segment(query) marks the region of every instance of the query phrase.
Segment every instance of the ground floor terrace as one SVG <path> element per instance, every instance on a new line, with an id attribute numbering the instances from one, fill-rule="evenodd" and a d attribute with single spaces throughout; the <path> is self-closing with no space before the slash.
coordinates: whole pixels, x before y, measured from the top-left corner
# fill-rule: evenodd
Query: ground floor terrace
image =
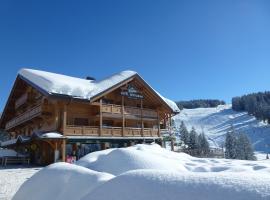
<path id="1" fill-rule="evenodd" d="M 18 137 L 15 141 L 14 139 L 3 143 L 0 145 L 5 148 L 10 148 L 15 150 L 21 154 L 29 157 L 32 164 L 45 165 L 51 164 L 51 163 L 63 161 L 67 162 L 72 163 L 79 159 L 85 155 L 92 152 L 103 150 L 111 148 L 117 148 L 126 147 L 138 144 L 146 143 L 150 143 L 154 142 L 162 145 L 162 139 L 159 137 L 135 137 L 137 136 L 129 137 L 106 137 L 98 136 L 100 137 L 78 135 L 68 136 L 64 136 L 58 133 L 44 133 L 46 134 L 31 136 L 33 137 Z"/>

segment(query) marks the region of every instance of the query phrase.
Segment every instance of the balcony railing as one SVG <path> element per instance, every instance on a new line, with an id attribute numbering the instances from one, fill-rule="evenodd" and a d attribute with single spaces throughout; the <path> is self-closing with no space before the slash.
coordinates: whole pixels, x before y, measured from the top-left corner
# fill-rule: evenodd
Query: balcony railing
<path id="1" fill-rule="evenodd" d="M 5 129 L 8 130 L 17 126 L 23 123 L 36 117 L 41 115 L 43 111 L 47 110 L 41 105 L 38 105 L 30 109 L 16 117 L 6 123 Z"/>
<path id="2" fill-rule="evenodd" d="M 100 133 L 100 128 L 95 126 L 81 126 L 67 125 L 64 130 L 64 134 L 67 135 L 79 135 L 90 136 L 119 137 L 155 137 L 159 136 L 158 129 L 148 128 L 140 129 L 142 128 L 124 127 L 126 128 L 118 127 L 103 127 Z M 142 133 L 143 130 L 143 135 Z"/>
<path id="3" fill-rule="evenodd" d="M 24 94 L 16 100 L 15 105 L 15 109 L 19 108 L 21 106 L 27 102 L 28 98 L 28 93 L 26 93 Z"/>
<path id="4" fill-rule="evenodd" d="M 146 108 L 141 109 L 141 108 L 125 106 L 124 109 L 124 114 L 126 115 L 130 115 L 141 116 L 145 118 L 157 118 L 157 115 L 158 117 L 157 111 L 150 109 L 144 109 Z M 102 112 L 105 113 L 117 114 L 121 114 L 123 113 L 122 108 L 123 107 L 119 105 L 109 104 L 103 104 L 102 107 Z"/>

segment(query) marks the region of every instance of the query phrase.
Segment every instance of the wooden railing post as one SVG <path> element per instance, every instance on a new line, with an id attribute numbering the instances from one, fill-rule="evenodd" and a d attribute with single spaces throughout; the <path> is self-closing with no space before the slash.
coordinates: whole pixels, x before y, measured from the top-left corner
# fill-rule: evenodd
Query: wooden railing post
<path id="1" fill-rule="evenodd" d="M 65 103 L 64 107 L 63 116 L 63 134 L 65 137 L 65 132 L 67 131 L 65 131 L 67 123 L 67 106 Z M 65 162 L 66 158 L 66 141 L 67 140 L 63 139 L 62 148 L 62 161 Z"/>
<path id="2" fill-rule="evenodd" d="M 100 127 L 99 136 L 103 135 L 102 134 L 102 128 L 103 124 L 102 119 L 103 121 L 102 116 L 102 99 L 100 99 Z"/>
<path id="3" fill-rule="evenodd" d="M 122 96 L 122 136 L 124 136 L 125 128 L 125 115 L 124 100 L 124 96 Z"/>
<path id="4" fill-rule="evenodd" d="M 141 98 L 141 107 L 140 105 L 141 109 L 141 135 L 144 136 L 144 129 L 143 116 L 143 101 Z"/>
<path id="5" fill-rule="evenodd" d="M 160 137 L 160 123 L 159 110 L 157 110 L 157 117 L 158 131 L 158 137 Z"/>

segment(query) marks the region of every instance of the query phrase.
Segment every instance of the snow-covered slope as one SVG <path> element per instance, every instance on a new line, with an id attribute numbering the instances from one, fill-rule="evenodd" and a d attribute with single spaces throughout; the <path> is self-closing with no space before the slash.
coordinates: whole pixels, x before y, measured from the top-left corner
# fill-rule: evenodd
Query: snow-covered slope
<path id="1" fill-rule="evenodd" d="M 269 160 L 255 161 L 231 160 L 206 158 L 196 158 L 183 153 L 178 153 L 166 150 L 157 145 L 148 145 L 140 144 L 132 147 L 106 150 L 89 154 L 77 162 L 77 165 L 62 163 L 56 163 L 45 168 L 40 171 L 23 184 L 13 199 L 20 200 L 46 200 L 50 199 L 61 200 L 129 200 L 175 200 L 179 199 L 184 200 L 270 200 L 270 164 Z"/>
<path id="2" fill-rule="evenodd" d="M 245 112 L 237 112 L 232 110 L 230 105 L 224 105 L 214 108 L 206 108 L 190 109 L 186 109 L 182 110 L 180 114 L 175 116 L 174 118 L 177 128 L 183 120 L 189 130 L 193 125 L 196 129 L 198 133 L 204 131 L 208 138 L 210 142 L 211 146 L 222 146 L 224 142 L 225 135 L 232 125 L 237 131 L 242 132 L 247 134 L 251 140 L 256 151 L 265 151 L 269 150 L 270 146 L 270 126 L 266 124 L 255 119 L 255 117 L 249 115 Z"/>

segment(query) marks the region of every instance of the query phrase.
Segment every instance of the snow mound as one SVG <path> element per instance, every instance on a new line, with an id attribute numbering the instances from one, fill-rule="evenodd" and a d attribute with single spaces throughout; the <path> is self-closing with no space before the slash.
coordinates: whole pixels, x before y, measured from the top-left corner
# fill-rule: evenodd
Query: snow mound
<path id="1" fill-rule="evenodd" d="M 262 175 L 239 174 L 228 173 L 216 176 L 213 172 L 208 174 L 204 173 L 184 173 L 186 174 L 159 170 L 135 170 L 121 175 L 111 180 L 97 188 L 89 194 L 84 197 L 83 200 L 103 200 L 107 199 L 114 200 L 148 200 L 152 199 L 159 200 L 175 200 L 179 199 L 184 200 L 226 200 L 230 199 L 235 200 L 268 200 L 270 197 L 270 176 L 266 177 Z"/>
<path id="2" fill-rule="evenodd" d="M 53 164 L 36 173 L 33 177 L 26 181 L 15 195 L 14 200 L 21 200 L 25 199 L 32 200 L 45 200 L 49 199 L 62 200 L 68 199 L 77 200 L 103 200 L 107 199 L 114 200 L 149 200 L 153 199 L 158 200 L 175 200 L 179 199 L 184 200 L 266 200 L 270 199 L 270 160 L 254 161 L 249 161 L 203 158 L 196 158 L 183 153 L 177 153 L 166 150 L 155 144 L 148 145 L 140 144 L 128 148 L 110 149 L 102 151 L 91 153 L 82 158 L 74 164 L 61 163 Z"/>
<path id="3" fill-rule="evenodd" d="M 96 171 L 105 172 L 117 175 L 133 170 L 144 169 L 153 169 L 175 171 L 184 173 L 187 172 L 251 172 L 258 171 L 270 173 L 270 162 L 258 161 L 231 160 L 225 159 L 198 158 L 192 157 L 184 153 L 177 153 L 162 148 L 158 145 L 144 145 L 140 144 L 132 147 L 116 149 L 110 149 L 89 154 L 77 161 L 76 164 Z"/>
<path id="4" fill-rule="evenodd" d="M 56 200 L 73 199 L 79 199 L 90 192 L 96 187 L 109 180 L 115 176 L 105 173 L 96 172 L 86 168 L 66 163 L 57 163 L 49 166 L 43 169 L 38 172 L 22 185 L 22 186 L 14 196 L 13 200 L 45 200 L 52 199 Z"/>
<path id="5" fill-rule="evenodd" d="M 126 148 L 112 149 L 109 151 L 102 151 L 87 155 L 79 160 L 76 164 L 82 166 L 86 167 L 93 170 L 110 173 L 116 175 L 132 170 L 141 169 L 160 169 L 174 171 L 188 171 L 177 159 L 172 159 L 177 155 L 169 151 L 165 150 L 166 152 L 161 147 L 157 145 L 152 146 L 148 145 L 135 145 L 137 146 Z M 172 155 L 170 156 L 170 152 Z"/>

